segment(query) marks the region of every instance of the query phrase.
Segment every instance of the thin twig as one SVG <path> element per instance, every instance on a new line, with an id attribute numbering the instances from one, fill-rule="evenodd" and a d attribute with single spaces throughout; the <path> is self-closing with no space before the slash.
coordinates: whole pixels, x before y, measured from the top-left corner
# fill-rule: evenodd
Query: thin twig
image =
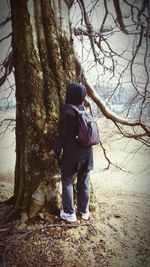
<path id="1" fill-rule="evenodd" d="M 51 224 L 45 225 L 45 226 L 38 229 L 39 230 L 46 229 L 44 228 L 57 227 L 72 227 L 87 226 L 91 225 L 93 224 L 89 222 L 89 223 L 75 224 L 71 223 L 67 224 L 69 223 L 63 224 Z"/>
<path id="2" fill-rule="evenodd" d="M 0 38 L 0 43 L 3 42 L 3 41 L 13 35 L 11 34 L 13 33 L 9 33 L 9 34 L 1 39 Z"/>

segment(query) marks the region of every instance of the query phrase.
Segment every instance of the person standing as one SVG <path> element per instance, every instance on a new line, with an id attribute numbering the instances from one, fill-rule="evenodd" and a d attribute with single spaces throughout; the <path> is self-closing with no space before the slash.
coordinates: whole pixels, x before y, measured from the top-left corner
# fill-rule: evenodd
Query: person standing
<path id="1" fill-rule="evenodd" d="M 76 111 L 71 108 L 68 104 L 72 104 L 76 106 L 80 111 L 84 110 L 83 102 L 86 96 L 86 88 L 82 84 L 78 83 L 72 83 L 68 85 L 66 92 L 66 100 L 65 104 L 62 108 L 60 114 L 58 130 L 58 134 L 55 145 L 54 150 L 54 154 L 60 163 L 61 161 L 60 168 L 61 172 L 62 190 L 62 209 L 60 212 L 60 217 L 65 220 L 69 222 L 74 222 L 77 220 L 75 208 L 74 204 L 73 185 L 73 177 L 75 173 L 77 176 L 77 211 L 81 216 L 82 219 L 87 220 L 89 219 L 89 213 L 90 191 L 90 183 L 89 174 L 93 167 L 93 151 L 91 146 L 84 146 L 78 143 L 77 139 L 78 131 L 78 123 Z"/>

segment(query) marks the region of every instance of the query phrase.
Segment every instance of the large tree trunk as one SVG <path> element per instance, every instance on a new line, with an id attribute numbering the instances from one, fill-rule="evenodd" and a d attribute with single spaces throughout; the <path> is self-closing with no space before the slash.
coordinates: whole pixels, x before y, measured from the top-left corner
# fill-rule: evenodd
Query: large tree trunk
<path id="1" fill-rule="evenodd" d="M 76 74 L 75 59 L 69 17 L 69 9 L 74 1 L 54 1 L 42 0 L 25 0 L 19 1 L 15 0 L 11 0 L 12 18 L 13 38 L 12 42 L 15 71 L 16 89 L 16 157 L 15 178 L 14 201 L 14 208 L 20 209 L 21 213 L 27 217 L 36 215 L 45 205 L 51 213 L 56 213 L 59 207 L 58 196 L 60 178 L 59 171 L 55 158 L 54 160 L 52 151 L 55 139 L 60 108 L 64 102 L 65 90 L 67 83 L 76 81 Z"/>
<path id="2" fill-rule="evenodd" d="M 68 82 L 76 80 L 73 48 L 69 22 L 68 7 L 63 0 L 60 7 L 55 0 L 55 13 L 52 6 L 48 0 L 23 1 L 11 0 L 12 16 L 13 40 L 13 51 L 15 71 L 16 89 L 16 159 L 14 199 L 15 207 L 27 212 L 29 217 L 35 215 L 47 202 L 51 212 L 56 212 L 58 207 L 57 198 L 57 183 L 59 180 L 58 168 L 51 152 L 53 147 L 57 126 L 59 110 L 64 101 L 65 89 Z"/>

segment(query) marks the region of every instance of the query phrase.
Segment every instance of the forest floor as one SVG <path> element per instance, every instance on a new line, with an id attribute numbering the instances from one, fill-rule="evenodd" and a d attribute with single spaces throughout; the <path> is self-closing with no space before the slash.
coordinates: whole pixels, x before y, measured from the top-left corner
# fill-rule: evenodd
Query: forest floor
<path id="1" fill-rule="evenodd" d="M 89 222 L 79 219 L 76 223 L 70 224 L 63 221 L 57 216 L 44 213 L 40 216 L 34 219 L 30 219 L 26 224 L 22 224 L 17 227 L 13 227 L 13 223 L 0 224 L 0 266 L 5 267 L 32 267 L 36 266 L 41 267 L 57 266 L 66 267 L 109 267 L 150 267 L 150 172 L 148 151 L 143 148 L 139 149 L 139 144 L 135 141 L 128 142 L 115 133 L 113 127 L 104 120 L 101 126 L 101 137 L 107 152 L 107 156 L 113 164 L 106 171 L 107 162 L 103 154 L 102 148 L 99 146 L 94 147 L 94 159 L 95 165 L 94 169 L 91 173 L 91 180 L 94 187 L 97 203 L 97 211 L 91 214 Z M 13 179 L 10 172 L 0 175 L 0 202 L 10 197 L 13 192 Z M 4 220 L 9 212 L 7 205 L 0 204 L 0 217 Z"/>

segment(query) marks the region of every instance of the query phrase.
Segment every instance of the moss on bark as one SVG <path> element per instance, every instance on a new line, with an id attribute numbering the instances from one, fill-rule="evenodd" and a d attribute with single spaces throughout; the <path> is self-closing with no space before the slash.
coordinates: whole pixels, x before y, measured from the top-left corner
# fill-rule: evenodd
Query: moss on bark
<path id="1" fill-rule="evenodd" d="M 36 32 L 38 44 L 38 52 L 34 44 L 33 31 L 27 7 L 27 0 L 18 1 L 11 0 L 13 36 L 13 49 L 16 85 L 16 103 L 17 107 L 16 116 L 16 157 L 15 180 L 14 200 L 16 209 L 18 207 L 28 212 L 28 216 L 32 216 L 45 206 L 49 206 L 49 211 L 56 212 L 60 203 L 58 197 L 58 185 L 59 173 L 56 161 L 53 157 L 52 152 L 56 134 L 60 106 L 64 103 L 65 97 L 65 89 L 68 82 L 76 81 L 74 56 L 72 38 L 68 39 L 66 35 L 59 29 L 55 21 L 55 15 L 49 1 L 47 0 L 43 1 L 39 0 L 35 1 L 35 16 Z"/>

